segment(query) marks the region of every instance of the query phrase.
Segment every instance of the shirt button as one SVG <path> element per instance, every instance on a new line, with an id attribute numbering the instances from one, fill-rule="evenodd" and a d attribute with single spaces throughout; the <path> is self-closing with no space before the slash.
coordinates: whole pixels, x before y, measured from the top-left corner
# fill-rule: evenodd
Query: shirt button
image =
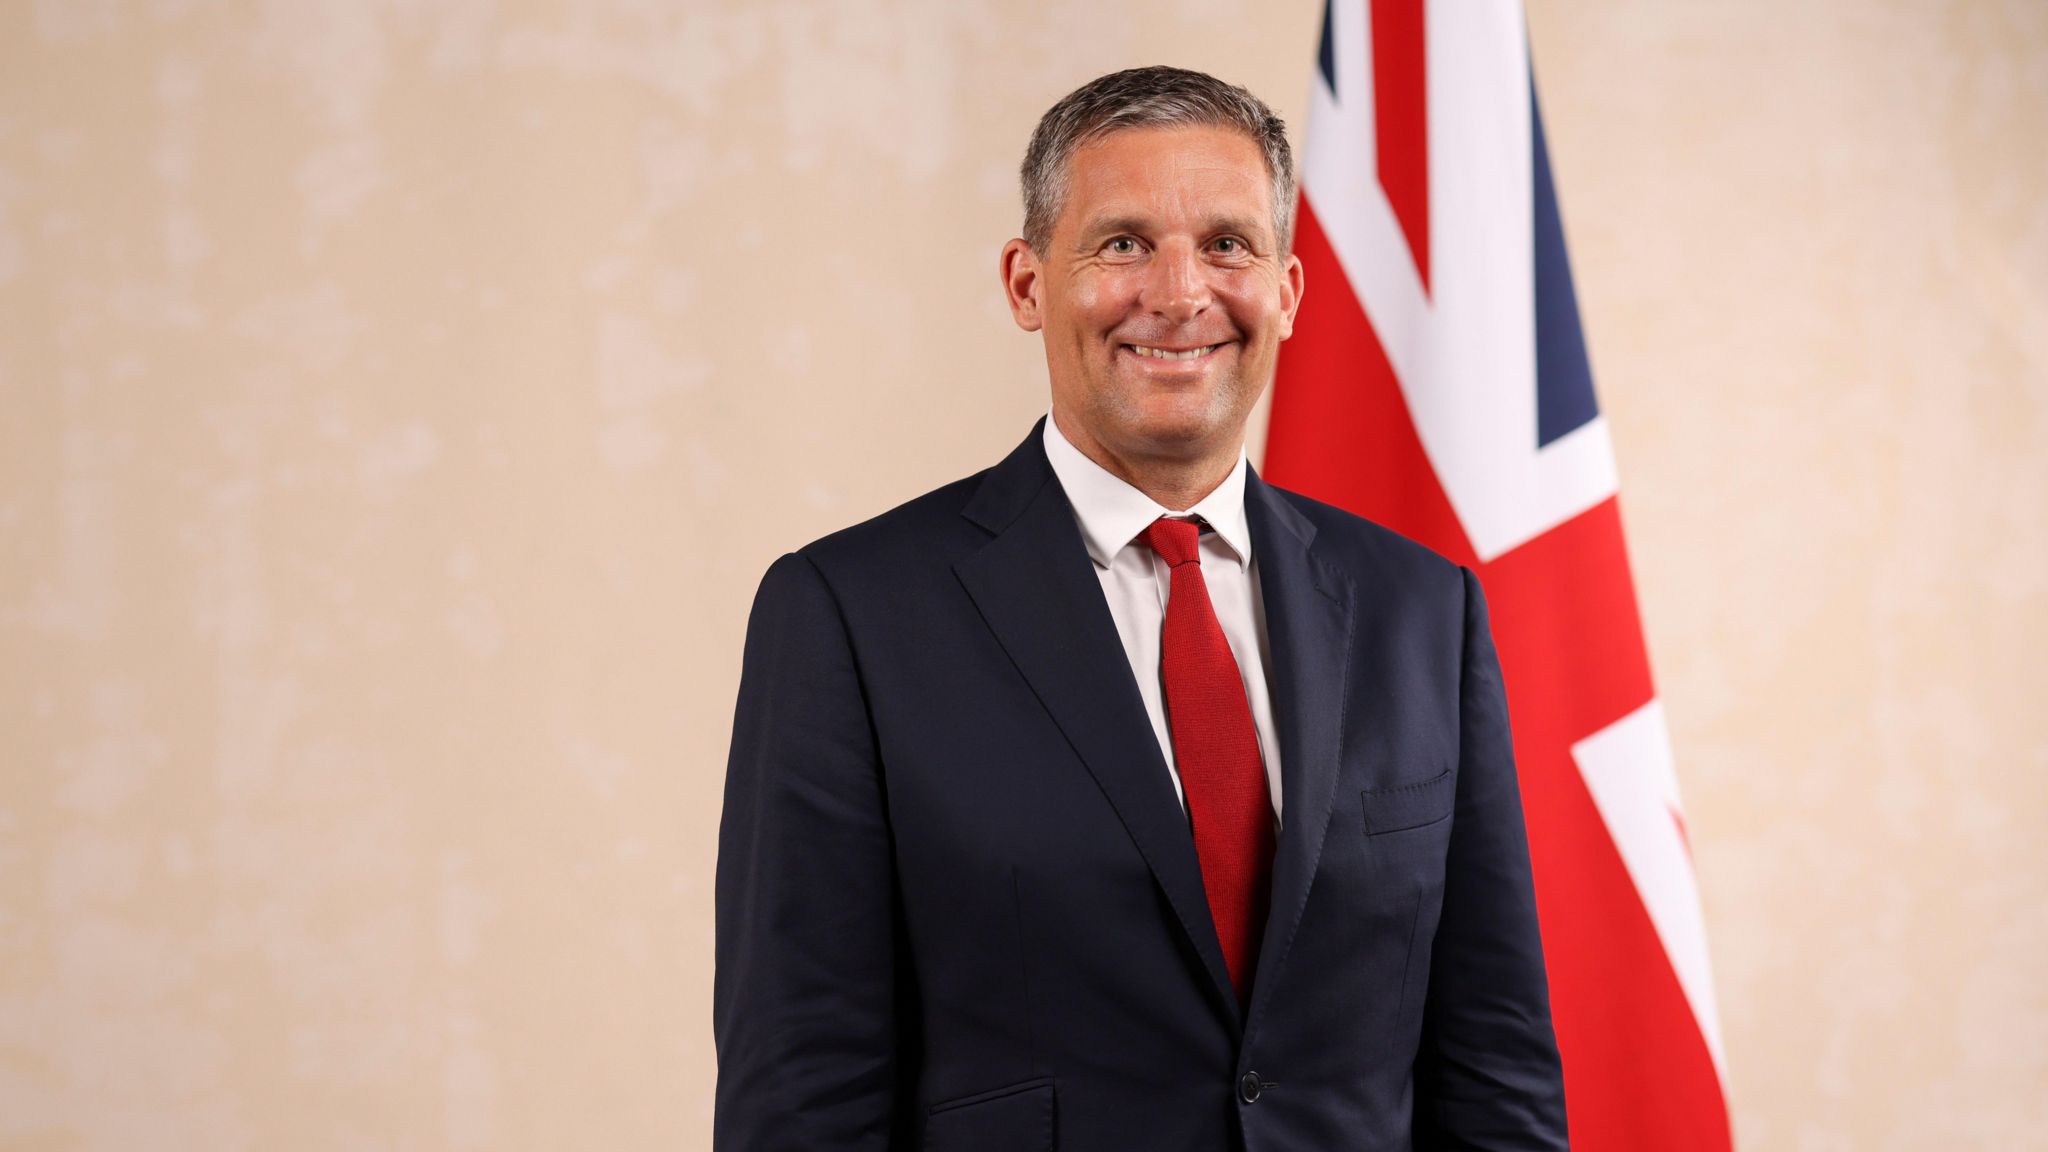
<path id="1" fill-rule="evenodd" d="M 1256 1072 L 1247 1072 L 1240 1081 L 1240 1097 L 1247 1104 L 1256 1102 L 1260 1095 L 1262 1086 L 1260 1078 Z"/>

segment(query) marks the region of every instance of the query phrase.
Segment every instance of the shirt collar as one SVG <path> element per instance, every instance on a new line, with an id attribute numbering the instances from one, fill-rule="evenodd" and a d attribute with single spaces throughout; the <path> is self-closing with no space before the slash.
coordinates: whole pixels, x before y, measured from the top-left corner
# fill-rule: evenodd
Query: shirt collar
<path id="1" fill-rule="evenodd" d="M 1098 567 L 1107 568 L 1115 556 L 1159 516 L 1199 516 L 1232 552 L 1242 569 L 1249 564 L 1251 553 L 1244 503 L 1247 461 L 1242 451 L 1234 468 L 1217 487 L 1185 513 L 1172 512 L 1086 456 L 1069 442 L 1048 412 L 1043 439 L 1046 456 L 1074 511 L 1091 558 Z"/>

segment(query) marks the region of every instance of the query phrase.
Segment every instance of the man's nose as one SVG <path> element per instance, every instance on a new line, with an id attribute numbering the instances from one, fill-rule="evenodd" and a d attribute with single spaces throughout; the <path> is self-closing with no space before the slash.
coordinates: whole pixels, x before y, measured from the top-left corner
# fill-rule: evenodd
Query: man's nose
<path id="1" fill-rule="evenodd" d="M 1173 241 L 1159 246 L 1151 260 L 1145 287 L 1144 308 L 1177 325 L 1187 323 L 1202 314 L 1212 301 L 1206 267 L 1191 242 Z"/>

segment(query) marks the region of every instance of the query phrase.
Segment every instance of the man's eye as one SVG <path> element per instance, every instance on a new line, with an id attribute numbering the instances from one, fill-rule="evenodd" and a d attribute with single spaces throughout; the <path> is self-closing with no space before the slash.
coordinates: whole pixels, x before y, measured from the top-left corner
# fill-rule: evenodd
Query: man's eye
<path id="1" fill-rule="evenodd" d="M 1242 242 L 1233 237 L 1223 237 L 1215 240 L 1214 245 L 1218 252 L 1225 255 L 1239 255 L 1244 253 L 1246 249 Z"/>
<path id="2" fill-rule="evenodd" d="M 1137 253 L 1138 245 L 1134 238 L 1128 237 L 1119 237 L 1108 242 L 1107 249 L 1114 254 L 1121 255 L 1130 255 Z"/>

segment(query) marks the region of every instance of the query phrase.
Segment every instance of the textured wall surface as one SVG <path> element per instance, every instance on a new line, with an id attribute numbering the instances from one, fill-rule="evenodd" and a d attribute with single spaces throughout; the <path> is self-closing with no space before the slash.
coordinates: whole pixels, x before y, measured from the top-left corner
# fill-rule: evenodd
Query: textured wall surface
<path id="1" fill-rule="evenodd" d="M 1167 59 L 1251 84 L 1293 120 L 1306 102 L 1315 2 L 775 3 L 0 1 L 0 1149 L 703 1148 L 710 1126 L 711 878 L 719 793 L 746 604 L 775 554 L 996 459 L 1045 405 L 1039 349 L 1008 322 L 993 269 L 1017 222 L 1013 170 L 1036 113 L 1077 82 L 1112 68 Z M 1531 35 L 1597 378 L 1615 436 L 1642 597 L 1691 814 L 1743 1145 L 1758 1149 L 2048 1147 L 2048 723 L 2041 707 L 2048 593 L 2048 8 L 2032 2 L 1534 2 Z"/>

